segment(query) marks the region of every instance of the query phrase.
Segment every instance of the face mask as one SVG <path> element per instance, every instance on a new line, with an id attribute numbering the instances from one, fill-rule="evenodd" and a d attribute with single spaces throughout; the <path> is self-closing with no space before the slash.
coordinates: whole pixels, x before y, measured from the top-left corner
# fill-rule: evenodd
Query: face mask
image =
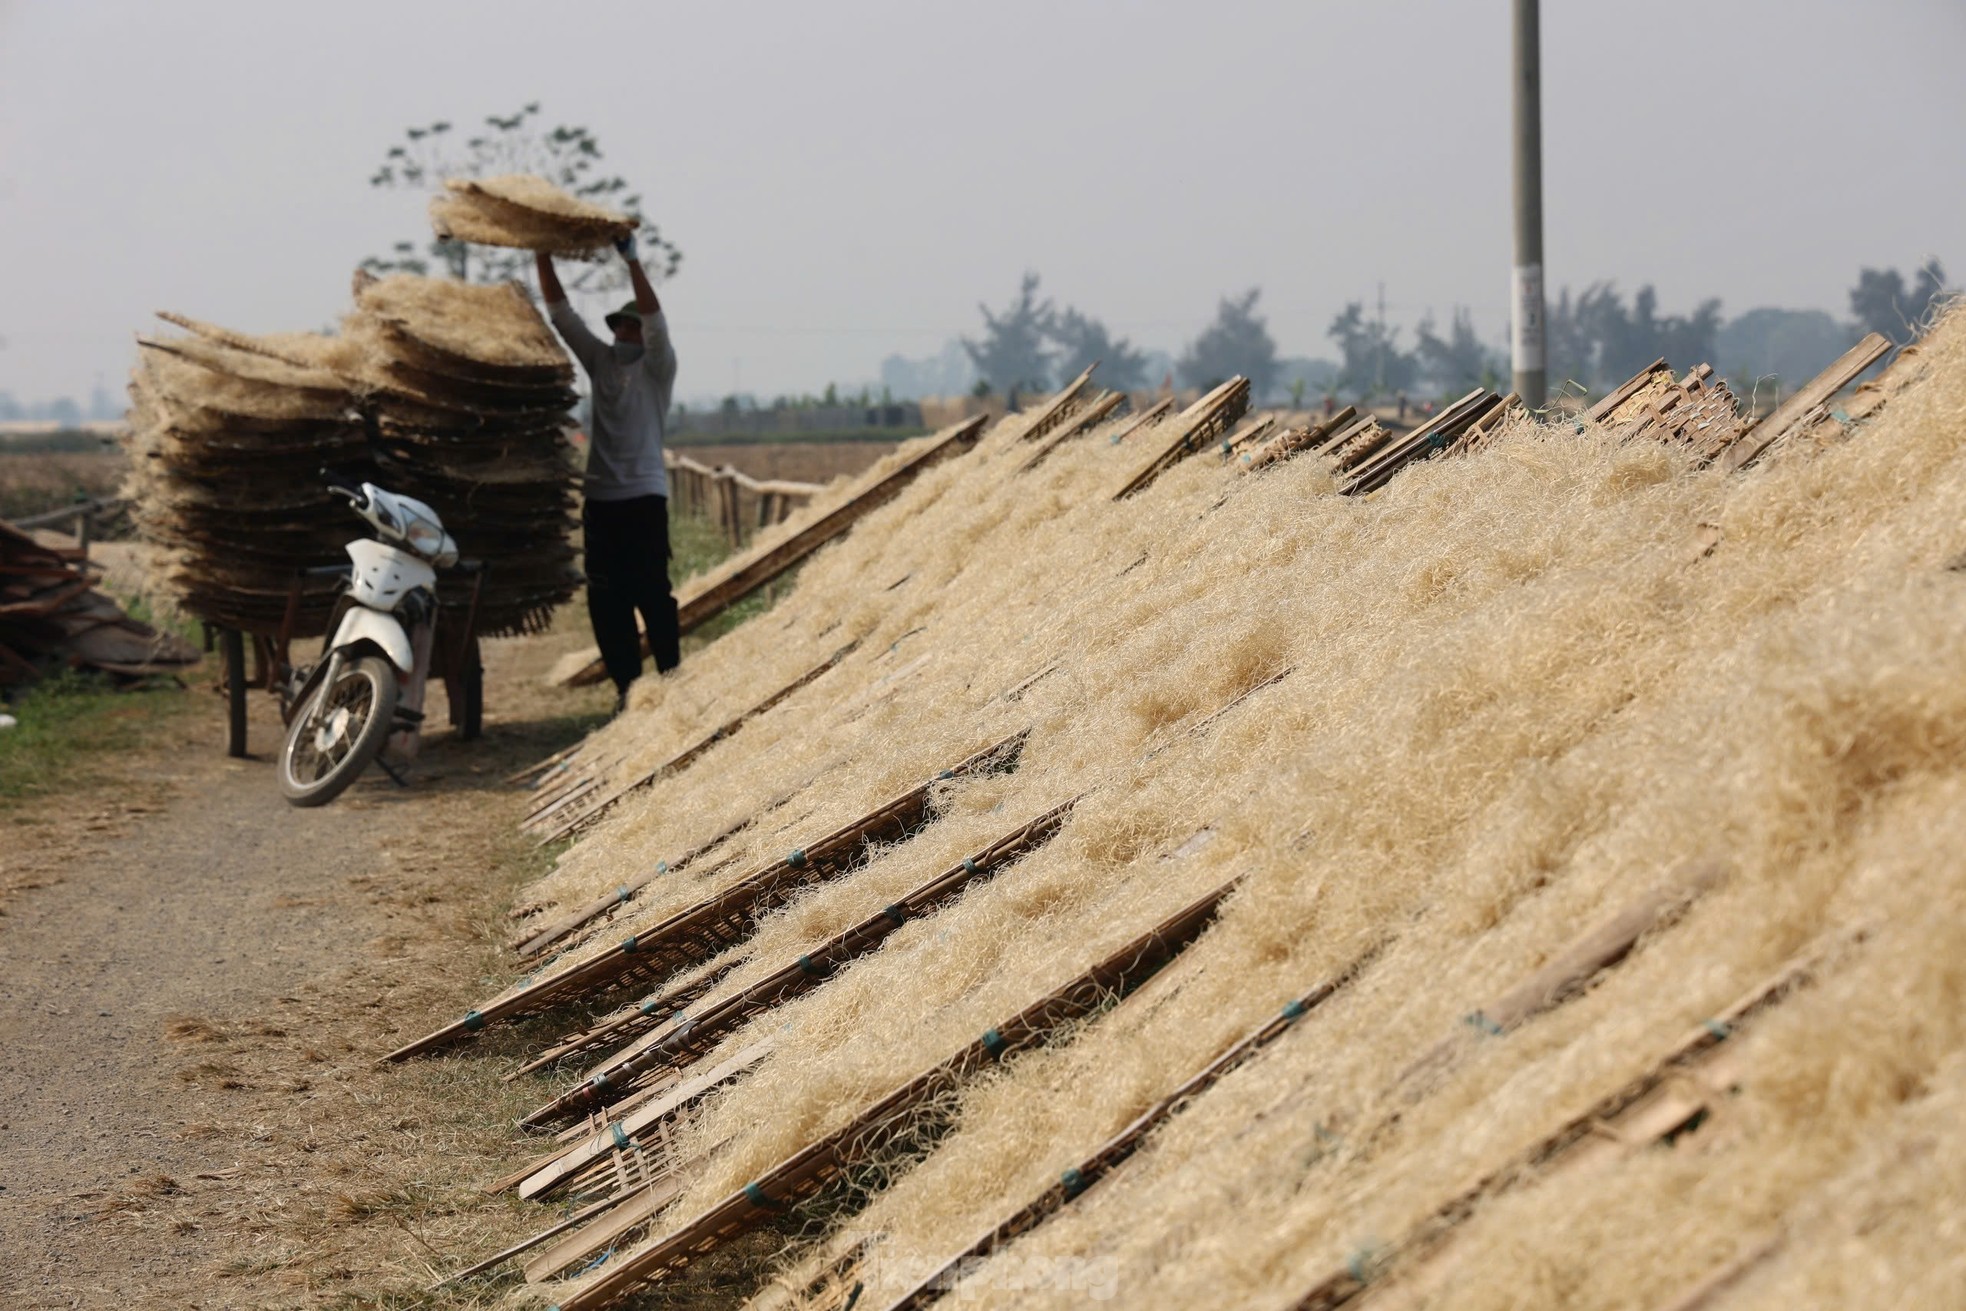
<path id="1" fill-rule="evenodd" d="M 617 363 L 624 365 L 632 364 L 642 358 L 645 348 L 643 343 L 617 340 L 610 344 L 613 356 Z"/>

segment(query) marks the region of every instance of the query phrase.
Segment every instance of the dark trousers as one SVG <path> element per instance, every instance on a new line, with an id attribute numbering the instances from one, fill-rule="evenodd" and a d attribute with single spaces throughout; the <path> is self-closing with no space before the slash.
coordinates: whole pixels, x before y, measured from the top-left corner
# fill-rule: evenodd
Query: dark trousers
<path id="1" fill-rule="evenodd" d="M 668 574 L 670 552 L 666 496 L 652 495 L 617 501 L 586 501 L 584 507 L 585 564 L 592 629 L 609 675 L 621 692 L 641 673 L 642 659 L 635 615 L 641 613 L 658 673 L 675 668 L 680 662 L 678 613 Z"/>

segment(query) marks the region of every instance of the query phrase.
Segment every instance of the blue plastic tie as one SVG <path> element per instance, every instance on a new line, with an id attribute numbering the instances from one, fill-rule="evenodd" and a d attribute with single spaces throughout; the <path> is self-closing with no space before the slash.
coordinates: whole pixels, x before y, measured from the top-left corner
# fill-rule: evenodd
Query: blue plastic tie
<path id="1" fill-rule="evenodd" d="M 619 888 L 616 894 L 616 899 L 618 903 L 623 904 L 627 903 L 632 897 L 633 893 L 628 887 L 624 886 Z"/>
<path id="2" fill-rule="evenodd" d="M 1082 1173 L 1077 1167 L 1067 1169 L 1060 1175 L 1066 1199 L 1074 1198 L 1082 1192 L 1086 1186 Z"/>
<path id="3" fill-rule="evenodd" d="M 614 1149 L 624 1151 L 632 1146 L 632 1141 L 618 1122 L 610 1125 Z"/>
<path id="4" fill-rule="evenodd" d="M 800 869 L 805 867 L 807 863 L 807 857 L 804 849 L 794 849 L 786 858 L 787 865 L 793 869 Z"/>
<path id="5" fill-rule="evenodd" d="M 590 1081 L 590 1085 L 593 1091 L 597 1093 L 606 1091 L 610 1086 L 608 1076 L 604 1073 L 595 1075 Z"/>
<path id="6" fill-rule="evenodd" d="M 641 1004 L 639 1008 L 640 1012 L 643 1016 L 653 1016 L 660 1008 L 660 1004 L 659 999 L 651 999 Z"/>
<path id="7" fill-rule="evenodd" d="M 1007 1046 L 1005 1041 L 997 1029 L 993 1028 L 986 1031 L 982 1036 L 982 1044 L 987 1052 L 993 1057 L 1000 1058 Z"/>
<path id="8" fill-rule="evenodd" d="M 476 1032 L 483 1029 L 485 1021 L 481 1013 L 475 1010 L 471 1010 L 466 1013 L 462 1021 L 464 1029 L 471 1032 Z"/>
<path id="9" fill-rule="evenodd" d="M 781 1212 L 788 1209 L 787 1203 L 775 1200 L 767 1196 L 756 1182 L 746 1183 L 743 1191 L 746 1198 L 754 1207 L 775 1212 Z"/>
<path id="10" fill-rule="evenodd" d="M 664 874 L 669 872 L 669 866 L 665 860 L 658 860 L 656 870 L 657 874 Z"/>
<path id="11" fill-rule="evenodd" d="M 1283 1019 L 1294 1021 L 1306 1013 L 1307 1008 L 1302 1001 L 1293 999 L 1284 1006 L 1282 1010 Z"/>
<path id="12" fill-rule="evenodd" d="M 971 857 L 964 857 L 961 862 L 962 868 L 971 875 L 977 875 L 981 873 L 981 869 Z"/>
<path id="13" fill-rule="evenodd" d="M 892 922 L 897 928 L 904 924 L 907 918 L 907 912 L 897 903 L 885 907 L 882 912 L 883 916 Z"/>
<path id="14" fill-rule="evenodd" d="M 1369 1267 L 1372 1259 L 1371 1248 L 1361 1248 L 1350 1255 L 1347 1260 L 1347 1269 L 1352 1278 L 1362 1284 L 1368 1282 Z"/>
<path id="15" fill-rule="evenodd" d="M 1707 1032 L 1717 1039 L 1724 1040 L 1731 1036 L 1731 1028 L 1720 1020 L 1710 1018 L 1703 1022 Z"/>
<path id="16" fill-rule="evenodd" d="M 1503 1030 L 1501 1026 L 1489 1018 L 1482 1011 L 1476 1011 L 1464 1017 L 1466 1023 L 1489 1036 L 1498 1036 L 1502 1034 Z"/>
<path id="17" fill-rule="evenodd" d="M 797 963 L 801 972 L 809 976 L 816 976 L 821 972 L 813 964 L 809 955 L 801 955 L 798 959 Z"/>
<path id="18" fill-rule="evenodd" d="M 637 935 L 631 935 L 621 943 L 621 949 L 624 953 L 632 954 L 637 951 L 638 943 L 638 939 Z"/>
<path id="19" fill-rule="evenodd" d="M 1847 412 L 1841 409 L 1837 409 L 1830 412 L 1831 417 L 1840 423 L 1847 426 L 1851 425 L 1853 421 Z"/>
<path id="20" fill-rule="evenodd" d="M 936 781 L 945 781 L 953 779 L 955 775 L 954 771 L 950 769 L 944 769 L 935 776 Z"/>

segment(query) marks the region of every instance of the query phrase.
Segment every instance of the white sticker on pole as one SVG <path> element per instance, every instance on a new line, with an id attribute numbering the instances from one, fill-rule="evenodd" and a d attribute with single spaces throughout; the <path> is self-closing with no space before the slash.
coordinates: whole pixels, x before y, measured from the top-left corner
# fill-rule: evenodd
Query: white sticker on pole
<path id="1" fill-rule="evenodd" d="M 1542 266 L 1538 264 L 1515 265 L 1512 272 L 1512 368 L 1517 373 L 1539 371 L 1545 367 L 1545 307 Z"/>

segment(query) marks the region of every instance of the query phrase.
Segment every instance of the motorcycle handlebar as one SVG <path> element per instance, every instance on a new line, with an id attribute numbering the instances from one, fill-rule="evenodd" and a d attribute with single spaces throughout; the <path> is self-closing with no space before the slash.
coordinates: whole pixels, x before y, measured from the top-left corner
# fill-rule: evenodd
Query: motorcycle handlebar
<path id="1" fill-rule="evenodd" d="M 320 471 L 321 477 L 330 490 L 358 503 L 364 499 L 361 481 L 332 468 L 324 467 Z"/>

